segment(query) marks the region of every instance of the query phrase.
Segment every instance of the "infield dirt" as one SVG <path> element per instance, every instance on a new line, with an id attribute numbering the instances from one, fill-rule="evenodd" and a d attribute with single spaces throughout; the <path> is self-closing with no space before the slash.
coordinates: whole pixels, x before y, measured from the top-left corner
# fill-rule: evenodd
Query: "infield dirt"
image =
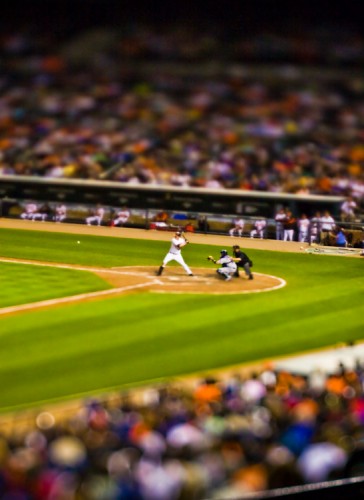
<path id="1" fill-rule="evenodd" d="M 103 226 L 90 226 L 79 224 L 75 224 L 33 221 L 27 221 L 16 219 L 10 219 L 2 218 L 0 221 L 0 228 L 6 228 L 45 231 L 69 233 L 80 235 L 92 235 L 113 237 L 120 238 L 129 238 L 168 241 L 173 237 L 173 232 L 169 231 L 148 230 L 144 229 L 123 228 Z M 301 247 L 307 248 L 309 244 L 296 242 L 287 242 L 265 239 L 255 239 L 244 237 L 240 238 L 214 234 L 186 233 L 190 243 L 220 245 L 223 247 L 230 247 L 234 244 L 238 244 L 243 248 L 248 249 L 252 248 L 256 249 L 278 251 L 298 252 L 303 253 Z"/>

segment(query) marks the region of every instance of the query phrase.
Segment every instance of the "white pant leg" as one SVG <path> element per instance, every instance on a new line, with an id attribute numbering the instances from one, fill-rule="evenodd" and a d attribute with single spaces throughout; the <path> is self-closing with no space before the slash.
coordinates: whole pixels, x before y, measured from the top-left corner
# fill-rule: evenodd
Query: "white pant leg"
<path id="1" fill-rule="evenodd" d="M 114 225 L 123 224 L 128 220 L 123 217 L 119 217 L 113 220 L 114 224 Z"/>
<path id="2" fill-rule="evenodd" d="M 229 267 L 220 267 L 222 268 L 218 268 L 217 271 L 218 273 L 226 277 L 227 277 L 235 273 L 236 269 L 233 269 Z"/>
<path id="3" fill-rule="evenodd" d="M 94 222 L 98 225 L 100 225 L 102 220 L 100 216 L 91 216 L 86 218 L 86 223 L 89 224 L 90 224 Z"/>
<path id="4" fill-rule="evenodd" d="M 276 228 L 276 240 L 283 240 L 284 238 L 284 231 L 283 229 L 279 224 Z"/>
<path id="5" fill-rule="evenodd" d="M 284 231 L 284 241 L 293 241 L 294 230 L 293 229 L 289 229 Z"/>
<path id="6" fill-rule="evenodd" d="M 123 224 L 125 223 L 127 219 L 126 219 L 122 217 L 119 217 L 114 220 L 114 225 Z"/>
<path id="7" fill-rule="evenodd" d="M 86 218 L 86 222 L 89 226 L 93 221 L 94 223 L 95 218 L 94 216 L 91 216 Z"/>
<path id="8" fill-rule="evenodd" d="M 217 269 L 217 273 L 225 277 L 228 277 L 229 275 L 228 268 L 224 267 L 226 268 L 219 268 Z"/>
<path id="9" fill-rule="evenodd" d="M 167 253 L 165 257 L 164 256 L 163 264 L 161 265 L 166 266 L 170 261 L 175 260 L 175 255 L 170 253 Z"/>
<path id="10" fill-rule="evenodd" d="M 192 272 L 188 266 L 185 262 L 181 253 L 177 254 L 167 253 L 163 261 L 163 266 L 165 266 L 169 262 L 173 260 L 180 264 L 185 270 L 188 274 L 192 274 Z"/>
<path id="11" fill-rule="evenodd" d="M 181 264 L 182 268 L 183 267 L 187 274 L 192 274 L 192 272 L 188 265 L 185 262 L 183 258 L 182 254 L 180 254 L 178 260 L 176 259 L 177 262 Z"/>

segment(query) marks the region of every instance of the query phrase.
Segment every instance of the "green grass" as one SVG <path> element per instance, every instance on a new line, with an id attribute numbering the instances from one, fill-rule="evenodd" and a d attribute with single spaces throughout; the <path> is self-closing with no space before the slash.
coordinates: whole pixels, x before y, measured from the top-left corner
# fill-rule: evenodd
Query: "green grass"
<path id="1" fill-rule="evenodd" d="M 74 264 L 94 266 L 111 267 L 123 265 L 158 265 L 168 247 L 168 243 L 158 241 L 149 247 L 148 242 L 137 240 L 130 240 L 118 238 L 58 233 L 53 233 L 30 230 L 26 231 L 5 229 L 0 229 L 1 247 L 0 252 L 3 257 L 8 257 Z"/>
<path id="2" fill-rule="evenodd" d="M 30 303 L 50 299 L 69 296 L 111 288 L 106 282 L 97 276 L 86 271 L 79 271 L 21 264 L 0 262 L 0 280 L 1 284 L 0 293 L 0 308 L 4 307 Z"/>
<path id="3" fill-rule="evenodd" d="M 253 271 L 275 275 L 287 280 L 287 286 L 279 290 L 260 294 L 228 296 L 190 295 L 162 295 L 142 293 L 110 298 L 90 303 L 64 305 L 53 310 L 38 310 L 0 319 L 0 377 L 3 382 L 0 394 L 0 411 L 37 405 L 42 401 L 46 402 L 151 382 L 194 372 L 207 372 L 211 369 L 279 356 L 363 338 L 363 261 L 353 258 L 250 250 L 249 254 L 254 262 Z M 165 242 L 86 236 L 79 237 L 81 245 L 76 244 L 74 235 L 28 231 L 0 230 L 2 256 L 100 266 L 153 265 L 157 268 L 169 245 Z M 191 267 L 207 267 L 206 254 L 217 255 L 220 247 L 196 244 L 186 247 L 183 254 Z M 81 274 L 91 288 L 101 284 L 85 278 L 89 273 L 62 269 L 79 280 Z M 34 286 L 41 288 L 44 278 L 43 272 L 30 279 Z M 53 276 L 59 281 L 58 269 Z"/>

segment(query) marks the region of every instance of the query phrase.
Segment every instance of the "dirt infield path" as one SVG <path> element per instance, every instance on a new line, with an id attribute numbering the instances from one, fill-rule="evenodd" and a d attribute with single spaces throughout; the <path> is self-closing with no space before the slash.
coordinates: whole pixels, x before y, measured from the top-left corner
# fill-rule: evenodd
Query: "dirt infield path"
<path id="1" fill-rule="evenodd" d="M 129 238 L 168 241 L 172 238 L 173 232 L 141 229 L 108 227 L 102 226 L 98 227 L 79 224 L 57 223 L 52 222 L 28 221 L 13 219 L 0 218 L 0 228 L 22 229 L 55 232 L 69 233 L 80 235 L 92 235 L 122 238 Z M 191 243 L 203 244 L 220 245 L 223 247 L 229 247 L 235 244 L 239 244 L 242 248 L 292 252 L 302 252 L 302 247 L 307 248 L 309 245 L 296 242 L 287 242 L 265 239 L 264 240 L 258 239 L 232 237 L 225 235 L 188 233 L 188 238 Z"/>

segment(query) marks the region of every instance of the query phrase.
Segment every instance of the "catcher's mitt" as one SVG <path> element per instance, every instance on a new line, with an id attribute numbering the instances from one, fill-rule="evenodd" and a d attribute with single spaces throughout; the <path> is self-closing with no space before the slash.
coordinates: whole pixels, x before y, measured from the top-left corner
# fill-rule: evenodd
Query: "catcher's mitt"
<path id="1" fill-rule="evenodd" d="M 208 256 L 207 259 L 208 261 L 212 261 L 213 263 L 214 259 L 212 256 Z"/>

